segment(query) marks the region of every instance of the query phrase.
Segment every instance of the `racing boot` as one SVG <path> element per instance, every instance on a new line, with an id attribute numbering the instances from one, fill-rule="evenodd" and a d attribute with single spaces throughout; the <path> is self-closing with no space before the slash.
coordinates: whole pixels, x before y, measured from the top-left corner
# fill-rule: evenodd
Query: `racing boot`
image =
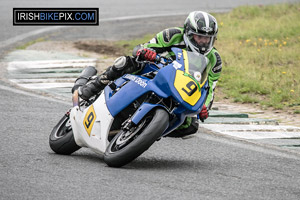
<path id="1" fill-rule="evenodd" d="M 178 138 L 179 137 L 183 137 L 188 135 L 195 134 L 198 130 L 199 122 L 198 124 L 198 119 L 195 117 L 186 117 L 186 118 L 183 124 L 166 136 L 169 137 L 174 137 Z"/>
<path id="2" fill-rule="evenodd" d="M 73 87 L 72 88 L 72 95 L 76 89 L 77 90 L 80 86 L 81 86 L 85 85 L 90 79 L 91 77 L 96 75 L 97 73 L 97 72 L 96 68 L 92 66 L 89 66 L 87 67 L 82 71 L 80 75 L 76 80 Z"/>
<path id="3" fill-rule="evenodd" d="M 109 82 L 110 81 L 105 73 L 102 74 L 94 79 L 95 80 L 90 81 L 89 83 L 78 88 L 78 94 L 81 98 L 85 100 L 89 100 L 92 96 L 97 94 L 102 91 Z"/>

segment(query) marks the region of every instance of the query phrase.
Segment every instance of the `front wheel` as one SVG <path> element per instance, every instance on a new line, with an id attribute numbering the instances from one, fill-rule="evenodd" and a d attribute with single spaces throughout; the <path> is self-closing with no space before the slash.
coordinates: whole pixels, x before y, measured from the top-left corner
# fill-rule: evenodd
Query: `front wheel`
<path id="1" fill-rule="evenodd" d="M 76 151 L 81 148 L 81 147 L 76 144 L 75 141 L 73 134 L 72 128 L 70 122 L 69 115 L 66 114 L 58 123 L 53 129 L 50 135 L 49 140 L 49 144 L 51 148 L 55 153 L 59 154 L 68 155 Z"/>
<path id="2" fill-rule="evenodd" d="M 169 124 L 169 114 L 164 110 L 159 108 L 145 116 L 137 126 L 127 131 L 121 130 L 112 140 L 108 146 L 104 155 L 104 160 L 107 165 L 111 167 L 120 167 L 127 164 L 136 158 L 149 148 L 162 134 L 165 131 Z"/>

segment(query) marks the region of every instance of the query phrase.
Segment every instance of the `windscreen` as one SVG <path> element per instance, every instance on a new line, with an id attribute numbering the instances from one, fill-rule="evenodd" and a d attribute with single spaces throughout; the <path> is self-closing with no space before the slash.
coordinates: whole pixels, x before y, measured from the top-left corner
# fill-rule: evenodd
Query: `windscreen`
<path id="1" fill-rule="evenodd" d="M 201 84 L 206 81 L 208 73 L 208 67 L 209 61 L 207 57 L 203 55 L 188 51 L 187 54 L 189 66 L 188 69 L 188 73 L 191 75 Z"/>

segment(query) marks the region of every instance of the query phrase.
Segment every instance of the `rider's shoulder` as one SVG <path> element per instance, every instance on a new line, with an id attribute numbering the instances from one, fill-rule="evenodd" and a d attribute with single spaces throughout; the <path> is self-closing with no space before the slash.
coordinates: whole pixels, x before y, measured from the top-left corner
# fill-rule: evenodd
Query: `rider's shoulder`
<path id="1" fill-rule="evenodd" d="M 209 54 L 214 53 L 218 53 L 219 54 L 218 50 L 214 47 L 213 47 L 209 53 Z"/>
<path id="2" fill-rule="evenodd" d="M 161 32 L 163 40 L 166 43 L 168 43 L 175 39 L 175 38 L 182 37 L 184 32 L 184 29 L 180 27 L 171 27 L 173 28 L 168 28 L 164 30 Z"/>

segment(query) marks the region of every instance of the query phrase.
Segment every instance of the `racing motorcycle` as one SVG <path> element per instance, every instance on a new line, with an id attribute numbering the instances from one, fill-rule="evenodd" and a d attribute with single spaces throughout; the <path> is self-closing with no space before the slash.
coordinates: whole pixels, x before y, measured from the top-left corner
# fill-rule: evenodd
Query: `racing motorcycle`
<path id="1" fill-rule="evenodd" d="M 206 99 L 209 88 L 207 79 L 210 62 L 205 56 L 177 48 L 171 48 L 175 56 L 173 60 L 158 56 L 156 62 L 140 61 L 136 58 L 137 62 L 143 62 L 144 66 L 142 71 L 139 75 L 125 74 L 120 78 L 110 83 L 104 90 L 87 101 L 83 100 L 79 98 L 77 89 L 73 94 L 73 107 L 67 112 L 53 129 L 50 135 L 49 141 L 51 149 L 56 153 L 68 155 L 76 151 L 82 147 L 86 147 L 91 149 L 97 153 L 104 154 L 104 161 L 108 166 L 115 167 L 120 167 L 129 163 L 139 156 L 151 146 L 155 142 L 166 136 L 182 124 L 187 116 L 195 116 L 200 112 Z M 86 77 L 85 81 L 92 79 L 97 73 L 96 69 L 92 67 L 87 67 L 82 73 L 80 77 Z"/>

